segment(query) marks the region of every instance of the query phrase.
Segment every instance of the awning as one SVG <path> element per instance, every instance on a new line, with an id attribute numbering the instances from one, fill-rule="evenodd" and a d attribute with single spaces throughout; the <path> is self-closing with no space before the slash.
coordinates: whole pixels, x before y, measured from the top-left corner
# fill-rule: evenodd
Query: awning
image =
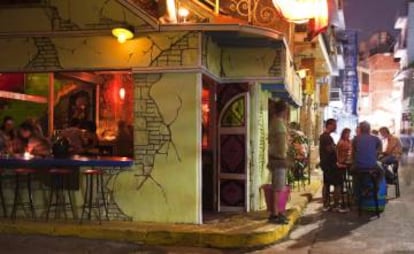
<path id="1" fill-rule="evenodd" d="M 302 105 L 301 102 L 294 98 L 286 88 L 285 84 L 281 83 L 277 84 L 262 84 L 261 86 L 262 90 L 271 92 L 272 98 L 278 98 L 283 100 L 295 107 L 299 107 Z"/>

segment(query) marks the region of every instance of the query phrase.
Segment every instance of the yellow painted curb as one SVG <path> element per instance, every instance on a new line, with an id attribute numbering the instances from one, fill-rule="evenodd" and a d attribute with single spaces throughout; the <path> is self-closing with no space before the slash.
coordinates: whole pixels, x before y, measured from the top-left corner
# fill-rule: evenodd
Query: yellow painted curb
<path id="1" fill-rule="evenodd" d="M 18 221 L 14 224 L 9 220 L 4 220 L 0 221 L 0 233 L 15 234 L 37 234 L 55 236 L 69 236 L 92 239 L 100 239 L 129 242 L 133 243 L 149 245 L 176 245 L 200 247 L 233 248 L 239 248 L 258 247 L 272 244 L 285 238 L 301 215 L 309 200 L 307 197 L 299 196 L 295 201 L 295 205 L 288 210 L 289 224 L 281 226 L 277 225 L 269 225 L 262 221 L 260 225 L 253 229 L 237 232 L 230 232 L 221 230 L 213 224 L 204 226 L 191 225 L 162 225 L 145 223 L 123 222 L 103 222 L 102 225 L 94 224 L 57 223 L 41 221 L 36 222 L 30 221 Z M 313 197 L 320 188 L 320 182 L 312 182 L 308 189 L 309 198 Z"/>

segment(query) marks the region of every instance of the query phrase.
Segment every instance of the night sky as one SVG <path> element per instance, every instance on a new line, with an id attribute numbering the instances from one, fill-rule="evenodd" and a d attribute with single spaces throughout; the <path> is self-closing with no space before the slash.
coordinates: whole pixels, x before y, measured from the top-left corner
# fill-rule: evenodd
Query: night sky
<path id="1" fill-rule="evenodd" d="M 345 10 L 344 9 L 346 26 L 349 29 L 354 29 L 359 31 L 360 39 L 361 40 L 367 39 L 373 32 L 386 30 L 395 35 L 395 31 L 393 27 L 396 19 L 403 8 L 404 4 L 407 0 L 344 0 Z"/>

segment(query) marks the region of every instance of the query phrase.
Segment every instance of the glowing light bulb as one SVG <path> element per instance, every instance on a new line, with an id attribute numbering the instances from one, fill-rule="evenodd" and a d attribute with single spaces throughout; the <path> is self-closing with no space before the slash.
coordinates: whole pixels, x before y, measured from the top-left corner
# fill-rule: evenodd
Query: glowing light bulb
<path id="1" fill-rule="evenodd" d="M 26 153 L 25 151 L 23 156 L 25 160 L 27 160 L 31 158 L 31 154 L 30 153 L 26 151 Z"/>
<path id="2" fill-rule="evenodd" d="M 126 41 L 126 37 L 125 34 L 120 34 L 117 39 L 119 41 L 117 42 L 124 43 Z"/>
<path id="3" fill-rule="evenodd" d="M 126 99 L 125 98 L 126 93 L 125 88 L 120 88 L 119 93 L 120 99 L 122 100 Z"/>
<path id="4" fill-rule="evenodd" d="M 178 12 L 179 16 L 184 17 L 184 18 L 188 16 L 189 14 L 189 10 L 185 8 L 181 7 L 182 8 L 179 8 Z"/>
<path id="5" fill-rule="evenodd" d="M 134 36 L 133 29 L 121 28 L 114 28 L 112 31 L 113 36 L 116 37 L 119 43 L 123 43 L 127 40 L 132 39 Z"/>

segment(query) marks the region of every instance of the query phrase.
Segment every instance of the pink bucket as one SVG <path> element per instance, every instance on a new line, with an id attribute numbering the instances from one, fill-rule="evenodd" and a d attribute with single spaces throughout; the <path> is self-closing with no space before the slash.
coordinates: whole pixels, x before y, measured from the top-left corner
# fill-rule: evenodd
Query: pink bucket
<path id="1" fill-rule="evenodd" d="M 280 192 L 278 203 L 278 211 L 282 213 L 286 211 L 286 205 L 289 199 L 290 193 L 290 186 L 286 185 Z M 267 210 L 270 211 L 272 206 L 272 193 L 273 189 L 271 184 L 265 184 L 260 187 L 260 189 L 264 191 L 263 192 L 265 196 L 266 206 L 267 206 Z"/>

